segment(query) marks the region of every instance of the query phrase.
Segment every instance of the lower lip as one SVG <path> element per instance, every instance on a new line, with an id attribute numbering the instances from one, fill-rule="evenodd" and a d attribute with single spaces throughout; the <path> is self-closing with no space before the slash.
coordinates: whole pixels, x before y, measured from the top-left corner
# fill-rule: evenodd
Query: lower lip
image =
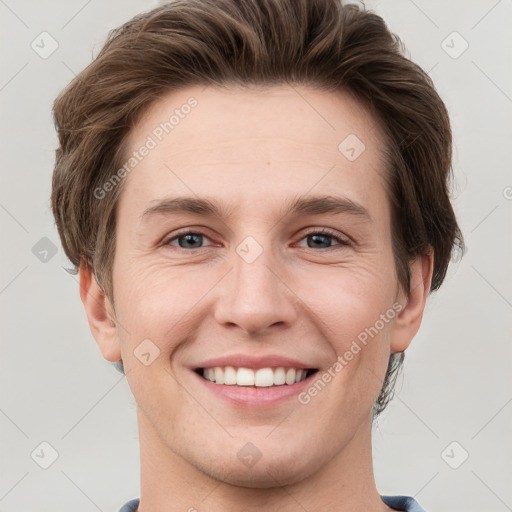
<path id="1" fill-rule="evenodd" d="M 235 405 L 249 407 L 273 407 L 292 398 L 297 396 L 301 391 L 309 385 L 311 379 L 316 373 L 301 381 L 290 385 L 285 384 L 280 386 L 260 387 L 217 384 L 206 379 L 193 372 L 194 374 L 208 390 Z"/>

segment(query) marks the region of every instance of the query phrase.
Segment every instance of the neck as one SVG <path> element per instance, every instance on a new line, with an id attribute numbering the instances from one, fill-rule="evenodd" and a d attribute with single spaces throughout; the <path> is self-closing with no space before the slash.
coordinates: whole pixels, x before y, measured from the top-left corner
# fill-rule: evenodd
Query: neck
<path id="1" fill-rule="evenodd" d="M 373 472 L 371 440 L 371 419 L 364 423 L 351 440 L 318 471 L 299 481 L 283 485 L 269 475 L 268 486 L 256 488 L 242 487 L 230 483 L 229 472 L 224 482 L 212 477 L 194 466 L 163 443 L 144 414 L 139 409 L 138 418 L 140 438 L 141 484 L 141 496 L 138 512 L 162 511 L 171 512 L 178 511 L 201 512 L 205 510 L 212 512 L 237 512 L 241 510 L 255 512 L 263 509 L 270 512 L 295 512 L 301 509 L 312 512 L 330 510 L 338 512 L 389 511 L 376 489 Z"/>

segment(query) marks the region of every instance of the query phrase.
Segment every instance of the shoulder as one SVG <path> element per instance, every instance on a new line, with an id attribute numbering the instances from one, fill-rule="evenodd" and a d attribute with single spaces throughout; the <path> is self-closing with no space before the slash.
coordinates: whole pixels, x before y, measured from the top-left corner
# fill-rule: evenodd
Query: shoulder
<path id="1" fill-rule="evenodd" d="M 406 496 L 381 496 L 381 497 L 385 504 L 394 509 L 398 511 L 409 512 L 427 512 L 419 504 L 414 498 Z"/>
<path id="2" fill-rule="evenodd" d="M 381 496 L 381 497 L 385 504 L 399 511 L 408 512 L 426 512 L 417 502 L 414 498 L 405 496 Z M 136 512 L 139 503 L 139 499 L 133 499 L 128 502 L 121 508 L 119 512 Z"/>
<path id="3" fill-rule="evenodd" d="M 136 512 L 138 507 L 139 501 L 138 497 L 137 499 L 133 499 L 129 501 L 124 505 L 123 505 L 119 511 L 120 512 Z"/>

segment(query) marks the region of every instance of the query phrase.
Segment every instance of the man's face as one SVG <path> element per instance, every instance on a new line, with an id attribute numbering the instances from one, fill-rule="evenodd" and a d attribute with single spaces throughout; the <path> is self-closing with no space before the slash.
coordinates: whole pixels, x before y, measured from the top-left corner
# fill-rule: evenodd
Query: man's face
<path id="1" fill-rule="evenodd" d="M 281 86 L 262 91 L 195 87 L 173 93 L 156 102 L 132 131 L 129 141 L 129 154 L 146 144 L 151 148 L 126 178 L 118 209 L 116 250 L 113 271 L 113 283 L 118 340 L 129 384 L 139 406 L 141 437 L 160 444 L 163 451 L 216 478 L 240 485 L 269 487 L 306 478 L 336 458 L 355 439 L 369 435 L 372 407 L 381 387 L 390 354 L 398 288 L 391 244 L 390 208 L 384 184 L 383 142 L 373 118 L 347 95 Z M 217 215 L 200 208 L 178 209 L 170 200 L 184 198 L 205 200 L 219 209 Z M 326 197 L 342 201 L 340 208 L 322 210 L 310 199 Z M 167 135 L 162 127 L 177 108 L 181 115 Z M 193 108 L 181 108 L 191 96 L 198 102 Z M 319 206 L 335 203 L 323 200 Z M 291 208 L 301 201 L 303 208 Z"/>

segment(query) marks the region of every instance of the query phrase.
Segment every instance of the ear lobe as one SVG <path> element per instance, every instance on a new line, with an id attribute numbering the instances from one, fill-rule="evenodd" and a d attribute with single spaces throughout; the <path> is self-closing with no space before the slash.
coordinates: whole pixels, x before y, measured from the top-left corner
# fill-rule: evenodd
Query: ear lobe
<path id="1" fill-rule="evenodd" d="M 419 255 L 410 265 L 410 290 L 408 294 L 403 291 L 400 295 L 403 299 L 399 301 L 404 305 L 402 309 L 398 314 L 394 322 L 391 343 L 391 353 L 403 352 L 408 348 L 419 329 L 431 285 L 433 270 L 434 255 L 432 248 L 428 255 Z"/>
<path id="2" fill-rule="evenodd" d="M 97 282 L 92 270 L 82 263 L 79 270 L 80 286 L 80 296 L 86 312 L 91 332 L 95 339 L 104 358 L 111 362 L 115 362 L 121 360 L 121 352 L 118 337 L 114 311 L 109 300 Z"/>

